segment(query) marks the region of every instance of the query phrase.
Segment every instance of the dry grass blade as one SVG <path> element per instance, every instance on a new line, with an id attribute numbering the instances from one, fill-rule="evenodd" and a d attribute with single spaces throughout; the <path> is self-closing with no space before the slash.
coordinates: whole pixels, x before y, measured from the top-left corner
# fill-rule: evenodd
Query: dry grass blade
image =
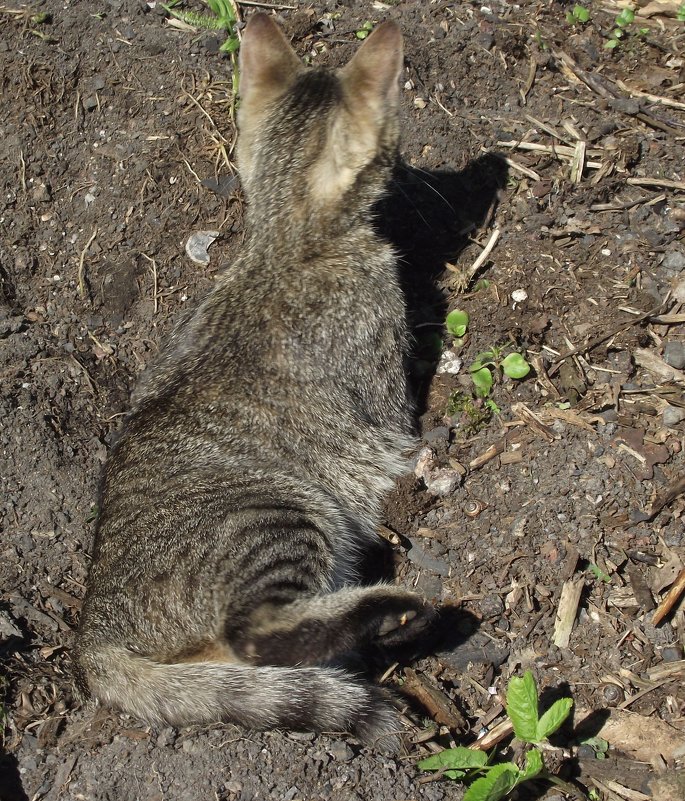
<path id="1" fill-rule="evenodd" d="M 648 177 L 640 178 L 629 178 L 625 180 L 628 185 L 659 188 L 667 188 L 685 192 L 685 182 L 659 178 Z"/>

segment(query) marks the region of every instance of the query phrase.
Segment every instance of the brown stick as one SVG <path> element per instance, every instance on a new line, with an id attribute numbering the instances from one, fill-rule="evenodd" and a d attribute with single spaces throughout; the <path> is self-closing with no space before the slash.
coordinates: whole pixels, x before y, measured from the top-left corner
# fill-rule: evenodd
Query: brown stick
<path id="1" fill-rule="evenodd" d="M 657 608 L 652 620 L 653 625 L 656 626 L 670 613 L 679 600 L 681 595 L 685 592 L 685 568 L 683 568 L 678 575 L 674 583 L 669 591 Z"/>

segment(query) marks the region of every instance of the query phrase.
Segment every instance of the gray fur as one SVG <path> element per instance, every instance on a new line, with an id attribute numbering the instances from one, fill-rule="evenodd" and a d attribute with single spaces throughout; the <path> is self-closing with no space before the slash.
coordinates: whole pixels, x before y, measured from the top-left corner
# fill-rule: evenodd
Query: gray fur
<path id="1" fill-rule="evenodd" d="M 404 369 L 406 346 L 405 310 L 392 249 L 373 232 L 370 219 L 373 204 L 382 195 L 397 154 L 397 78 L 402 63 L 400 34 L 391 22 L 379 27 L 339 73 L 304 69 L 272 20 L 258 13 L 247 25 L 241 51 L 240 167 L 248 200 L 249 237 L 242 256 L 217 279 L 214 289 L 177 326 L 167 346 L 135 390 L 130 413 L 105 468 L 92 568 L 74 657 L 82 692 L 151 722 L 178 725 L 228 720 L 253 728 L 300 727 L 321 730 L 351 730 L 371 740 L 396 726 L 378 690 L 334 666 L 369 641 L 390 639 L 430 614 L 420 598 L 393 586 L 354 587 L 357 555 L 373 541 L 382 498 L 404 466 L 404 456 L 411 445 L 411 414 Z"/>

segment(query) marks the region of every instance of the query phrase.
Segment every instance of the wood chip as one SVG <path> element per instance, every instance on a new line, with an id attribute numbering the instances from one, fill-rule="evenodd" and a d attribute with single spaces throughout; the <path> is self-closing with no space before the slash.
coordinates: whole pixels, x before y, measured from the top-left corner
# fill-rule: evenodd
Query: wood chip
<path id="1" fill-rule="evenodd" d="M 504 452 L 506 445 L 506 441 L 503 439 L 497 443 L 489 447 L 486 451 L 475 458 L 469 463 L 470 470 L 477 470 L 495 458 L 500 454 Z"/>
<path id="2" fill-rule="evenodd" d="M 514 403 L 511 408 L 513 413 L 522 419 L 529 428 L 541 437 L 549 442 L 561 438 L 548 426 L 528 407 L 523 403 Z"/>
<path id="3" fill-rule="evenodd" d="M 575 733 L 577 740 L 587 736 L 598 736 L 609 741 L 614 748 L 650 764 L 656 753 L 660 753 L 667 761 L 671 761 L 685 749 L 685 731 L 654 717 L 649 717 L 628 711 L 609 708 L 600 710 L 591 710 L 580 707 L 575 710 L 576 729 Z"/>
<path id="4" fill-rule="evenodd" d="M 433 720 L 440 725 L 444 725 L 454 730 L 463 731 L 468 728 L 465 720 L 457 708 L 447 696 L 412 669 L 406 668 L 404 672 L 405 680 L 402 686 L 402 692 L 408 695 L 424 707 Z"/>
<path id="5" fill-rule="evenodd" d="M 580 598 L 584 585 L 584 578 L 571 579 L 563 584 L 555 621 L 553 643 L 560 648 L 567 648 L 569 644 L 570 639 L 578 609 Z"/>
<path id="6" fill-rule="evenodd" d="M 636 363 L 650 372 L 661 380 L 668 381 L 673 381 L 680 384 L 685 384 L 685 372 L 672 367 L 659 357 L 650 349 L 638 348 L 633 351 L 633 358 Z"/>
<path id="7" fill-rule="evenodd" d="M 652 620 L 654 626 L 659 625 L 663 620 L 673 609 L 679 601 L 681 597 L 685 592 L 685 567 L 680 572 L 668 593 L 658 606 Z"/>
<path id="8" fill-rule="evenodd" d="M 474 743 L 468 746 L 472 750 L 479 750 L 486 751 L 498 743 L 510 736 L 513 732 L 513 725 L 508 718 L 499 723 Z"/>

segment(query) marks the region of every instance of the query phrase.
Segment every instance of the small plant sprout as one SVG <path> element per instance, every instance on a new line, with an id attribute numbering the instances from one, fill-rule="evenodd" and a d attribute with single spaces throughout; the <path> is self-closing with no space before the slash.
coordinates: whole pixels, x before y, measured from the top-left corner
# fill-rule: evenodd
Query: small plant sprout
<path id="1" fill-rule="evenodd" d="M 635 13 L 634 8 L 626 7 L 615 17 L 613 29 L 609 35 L 608 41 L 603 45 L 607 49 L 615 49 L 619 45 L 621 40 L 625 35 L 630 27 L 635 22 Z M 641 28 L 638 32 L 641 36 L 649 32 L 647 28 Z"/>
<path id="2" fill-rule="evenodd" d="M 446 320 L 446 327 L 450 334 L 457 338 L 463 338 L 467 330 L 469 322 L 469 316 L 467 312 L 459 310 L 454 310 L 448 314 Z"/>
<path id="3" fill-rule="evenodd" d="M 495 751 L 489 755 L 463 746 L 445 750 L 417 763 L 420 770 L 439 771 L 448 779 L 459 780 L 469 785 L 462 801 L 499 801 L 518 785 L 538 776 L 554 783 L 563 784 L 560 780 L 548 773 L 544 767 L 543 753 L 538 746 L 558 729 L 569 715 L 574 701 L 570 698 L 559 699 L 540 717 L 538 710 L 538 691 L 531 672 L 527 671 L 523 677 L 511 677 L 507 692 L 506 712 L 513 726 L 515 736 L 529 747 L 525 754 L 525 763 L 523 769 L 512 762 L 492 763 Z"/>
<path id="4" fill-rule="evenodd" d="M 582 5 L 576 4 L 573 9 L 567 12 L 566 17 L 567 22 L 572 25 L 580 24 L 583 25 L 589 22 L 591 18 L 590 11 Z"/>
<path id="5" fill-rule="evenodd" d="M 494 381 L 493 371 L 501 370 L 508 377 L 514 379 L 523 379 L 530 371 L 530 365 L 521 354 L 515 352 L 503 357 L 501 348 L 494 347 L 487 351 L 480 353 L 470 367 L 471 376 L 476 388 L 476 395 L 485 398 L 490 394 Z"/>
<path id="6" fill-rule="evenodd" d="M 369 33 L 373 30 L 373 24 L 370 20 L 365 20 L 362 24 L 359 29 L 355 32 L 355 36 L 359 39 L 362 40 L 368 37 Z"/>
<path id="7" fill-rule="evenodd" d="M 681 22 L 685 22 L 685 2 L 683 2 L 679 7 L 677 10 L 676 15 L 676 19 Z"/>
<path id="8" fill-rule="evenodd" d="M 181 11 L 176 8 L 180 0 L 175 0 L 168 4 L 162 4 L 163 8 L 172 16 L 191 26 L 207 30 L 224 30 L 227 34 L 227 39 L 221 46 L 220 51 L 231 54 L 236 53 L 239 48 L 240 44 L 235 27 L 237 22 L 237 16 L 234 4 L 229 0 L 204 0 L 215 16 L 204 15 L 189 11 Z"/>

